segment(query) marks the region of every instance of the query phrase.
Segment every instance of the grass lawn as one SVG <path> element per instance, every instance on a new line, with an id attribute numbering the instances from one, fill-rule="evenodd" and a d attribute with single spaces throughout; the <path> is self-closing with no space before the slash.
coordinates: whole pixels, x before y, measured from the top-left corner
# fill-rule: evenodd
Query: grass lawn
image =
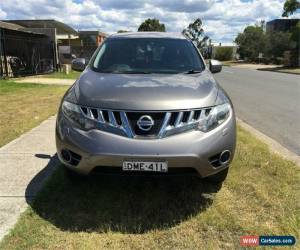
<path id="1" fill-rule="evenodd" d="M 63 73 L 65 72 L 56 72 L 49 74 L 41 75 L 40 77 L 50 78 L 54 78 L 69 79 L 76 79 L 80 76 L 81 72 L 73 71 L 73 70 L 68 74 Z"/>
<path id="2" fill-rule="evenodd" d="M 49 117 L 57 112 L 58 106 L 61 98 L 67 89 L 69 87 L 63 86 L 31 84 L 23 84 L 5 80 L 0 80 L 0 146 L 1 146 L 16 138 L 25 132 L 36 126 Z"/>
<path id="3" fill-rule="evenodd" d="M 235 61 L 222 61 L 222 65 L 225 66 L 230 66 L 228 67 L 233 66 L 236 64 Z"/>
<path id="4" fill-rule="evenodd" d="M 269 152 L 268 147 L 239 127 L 236 155 L 230 170 L 228 178 L 221 188 L 191 177 L 179 178 L 159 178 L 91 177 L 86 181 L 72 182 L 65 177 L 64 173 L 61 169 L 57 170 L 47 183 L 34 202 L 21 217 L 13 230 L 0 244 L 0 249 L 235 249 L 239 248 L 239 237 L 243 235 L 293 235 L 299 240 L 300 217 L 299 208 L 299 201 L 300 169 L 290 162 L 285 160 L 278 156 Z"/>

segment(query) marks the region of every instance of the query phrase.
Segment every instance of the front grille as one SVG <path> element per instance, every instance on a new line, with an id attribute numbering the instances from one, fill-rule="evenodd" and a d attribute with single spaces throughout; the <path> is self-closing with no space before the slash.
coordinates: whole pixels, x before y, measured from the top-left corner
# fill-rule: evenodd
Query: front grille
<path id="1" fill-rule="evenodd" d="M 130 125 L 135 135 L 140 136 L 150 137 L 154 137 L 157 136 L 162 125 L 165 115 L 165 113 L 161 112 L 127 112 L 126 114 L 128 118 Z M 137 123 L 141 116 L 149 116 L 153 119 L 154 123 L 154 124 L 150 130 L 149 131 L 145 131 L 140 129 Z"/>
<path id="2" fill-rule="evenodd" d="M 180 111 L 155 111 L 151 112 L 147 111 L 128 111 L 106 110 L 81 106 L 81 113 L 87 118 L 97 122 L 97 128 L 108 132 L 132 138 L 161 138 L 195 129 L 200 121 L 210 114 L 210 108 L 197 109 Z M 141 121 L 144 116 L 150 117 L 151 125 L 145 125 L 141 126 Z M 145 118 L 149 122 L 149 118 Z"/>

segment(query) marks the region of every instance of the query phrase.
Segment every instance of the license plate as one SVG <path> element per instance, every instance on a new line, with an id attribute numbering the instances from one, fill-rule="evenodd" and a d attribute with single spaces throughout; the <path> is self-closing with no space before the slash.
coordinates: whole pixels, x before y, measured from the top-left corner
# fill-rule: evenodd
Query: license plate
<path id="1" fill-rule="evenodd" d="M 152 162 L 148 161 L 124 161 L 123 163 L 122 170 L 125 171 L 140 171 L 159 172 L 167 172 L 168 170 L 168 166 L 167 162 L 163 161 Z"/>

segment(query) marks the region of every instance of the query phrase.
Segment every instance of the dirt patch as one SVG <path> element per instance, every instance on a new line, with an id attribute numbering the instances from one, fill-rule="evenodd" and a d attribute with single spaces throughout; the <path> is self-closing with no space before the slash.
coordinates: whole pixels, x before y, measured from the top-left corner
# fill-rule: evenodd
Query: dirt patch
<path id="1" fill-rule="evenodd" d="M 45 78 L 29 77 L 25 77 L 27 78 L 13 80 L 16 82 L 19 83 L 34 83 L 39 84 L 56 85 L 72 85 L 75 81 L 75 79 L 67 79 L 49 78 Z"/>
<path id="2" fill-rule="evenodd" d="M 279 66 L 277 65 L 271 65 L 259 64 L 255 64 L 239 63 L 232 63 L 231 66 L 234 67 L 240 68 L 257 69 L 271 69 L 276 68 Z"/>

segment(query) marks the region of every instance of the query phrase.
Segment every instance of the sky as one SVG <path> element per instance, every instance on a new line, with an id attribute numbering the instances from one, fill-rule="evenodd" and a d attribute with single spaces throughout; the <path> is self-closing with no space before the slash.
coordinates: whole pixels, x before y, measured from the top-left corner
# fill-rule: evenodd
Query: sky
<path id="1" fill-rule="evenodd" d="M 168 32 L 180 32 L 190 23 L 197 18 L 201 18 L 203 22 L 205 32 L 211 38 L 213 42 L 232 42 L 236 36 L 238 32 L 242 32 L 247 25 L 254 24 L 262 20 L 268 21 L 277 18 L 281 18 L 284 0 L 0 0 L 0 20 L 11 19 L 55 19 L 70 25 L 77 30 L 99 30 L 110 34 L 122 29 L 123 30 L 137 31 L 138 26 L 147 18 L 158 18 L 160 22 L 164 23 Z M 290 18 L 300 17 L 299 11 Z"/>

